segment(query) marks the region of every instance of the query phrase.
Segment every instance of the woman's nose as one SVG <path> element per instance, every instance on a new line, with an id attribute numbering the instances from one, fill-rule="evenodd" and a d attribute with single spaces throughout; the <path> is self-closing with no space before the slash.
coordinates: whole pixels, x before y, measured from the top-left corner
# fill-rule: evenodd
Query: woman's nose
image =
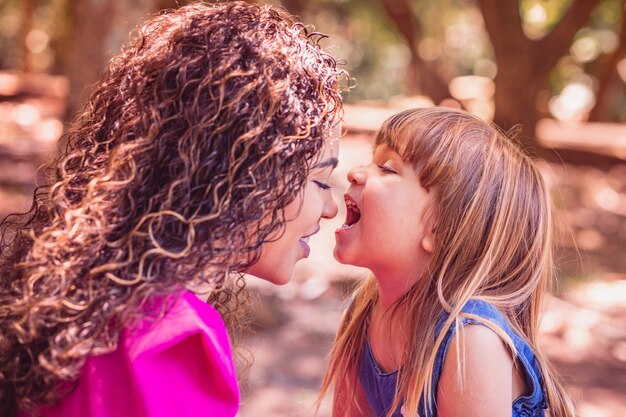
<path id="1" fill-rule="evenodd" d="M 335 217 L 338 212 L 338 206 L 332 194 L 332 190 L 327 190 L 326 196 L 324 204 L 324 208 L 322 213 L 322 217 L 326 219 L 330 219 Z"/>

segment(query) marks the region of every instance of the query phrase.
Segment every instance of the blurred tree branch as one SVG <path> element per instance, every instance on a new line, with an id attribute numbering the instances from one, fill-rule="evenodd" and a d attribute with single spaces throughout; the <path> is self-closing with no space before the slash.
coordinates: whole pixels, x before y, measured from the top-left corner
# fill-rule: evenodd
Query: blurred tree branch
<path id="1" fill-rule="evenodd" d="M 596 95 L 596 103 L 590 114 L 589 119 L 595 121 L 601 120 L 607 115 L 609 106 L 609 95 L 615 82 L 621 84 L 621 80 L 617 74 L 617 66 L 619 62 L 626 54 L 626 1 L 622 1 L 622 13 L 621 26 L 619 36 L 619 45 L 611 55 L 606 60 L 602 68 L 603 72 L 599 77 L 599 86 Z"/>
<path id="2" fill-rule="evenodd" d="M 408 95 L 423 94 L 428 96 L 436 102 L 439 102 L 449 96 L 448 91 L 447 82 L 442 79 L 432 64 L 424 61 L 420 56 L 418 52 L 418 48 L 419 40 L 422 36 L 422 29 L 420 23 L 416 18 L 412 10 L 408 0 L 378 0 L 400 34 L 405 40 L 410 51 L 410 67 L 407 76 L 407 83 Z"/>
<path id="3" fill-rule="evenodd" d="M 577 32 L 589 22 L 591 14 L 594 9 L 600 2 L 600 0 L 574 0 L 573 2 L 562 18 L 546 36 L 535 42 L 535 58 L 537 61 L 540 74 L 547 76 L 557 63 L 559 59 L 567 53 Z"/>

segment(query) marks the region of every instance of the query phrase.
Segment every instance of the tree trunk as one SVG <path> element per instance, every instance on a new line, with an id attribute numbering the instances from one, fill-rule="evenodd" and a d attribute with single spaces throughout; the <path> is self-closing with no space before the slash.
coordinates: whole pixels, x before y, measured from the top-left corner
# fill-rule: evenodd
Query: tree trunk
<path id="1" fill-rule="evenodd" d="M 300 20 L 305 10 L 306 10 L 307 2 L 302 0 L 281 0 L 281 4 L 292 14 Z"/>
<path id="2" fill-rule="evenodd" d="M 400 34 L 405 40 L 411 55 L 410 65 L 407 70 L 407 82 L 406 80 L 407 91 L 409 95 L 424 94 L 428 96 L 435 102 L 439 102 L 449 96 L 447 80 L 443 81 L 432 64 L 423 60 L 418 53 L 418 41 L 421 37 L 422 29 L 419 21 L 415 18 L 408 0 L 379 0 L 379 2 L 393 23 Z"/>
<path id="3" fill-rule="evenodd" d="M 536 150 L 538 146 L 534 130 L 540 114 L 536 104 L 536 97 L 545 86 L 548 76 L 561 57 L 566 54 L 577 31 L 586 24 L 592 11 L 600 0 L 575 0 L 559 22 L 546 36 L 539 40 L 534 41 L 526 37 L 523 31 L 518 0 L 477 0 L 482 12 L 486 28 L 494 50 L 498 71 L 495 81 L 496 92 L 494 121 L 505 129 L 519 123 L 523 125 L 523 131 L 519 138 L 523 145 L 530 150 Z"/>
<path id="4" fill-rule="evenodd" d="M 128 40 L 129 32 L 138 24 L 146 18 L 148 14 L 156 11 L 154 0 L 138 0 L 131 2 L 121 0 L 68 0 L 69 24 L 72 29 L 68 34 L 66 54 L 63 58 L 65 71 L 70 81 L 70 89 L 67 104 L 66 120 L 70 120 L 80 109 L 89 95 L 92 88 L 97 81 L 101 72 L 105 71 L 109 59 L 120 51 L 121 45 Z"/>
<path id="5" fill-rule="evenodd" d="M 19 38 L 19 44 L 20 48 L 19 52 L 20 56 L 20 70 L 26 73 L 31 72 L 32 68 L 30 60 L 30 52 L 27 43 L 27 37 L 31 31 L 33 26 L 33 19 L 36 7 L 36 0 L 22 0 L 22 5 Z"/>
<path id="6" fill-rule="evenodd" d="M 495 79 L 496 90 L 494 98 L 496 111 L 493 121 L 506 132 L 515 126 L 521 125 L 521 131 L 516 138 L 527 150 L 532 151 L 536 148 L 535 126 L 540 117 L 539 113 L 536 107 L 536 98 L 544 83 L 536 79 L 528 79 L 525 74 L 533 71 L 526 65 L 504 65 L 499 68 L 498 74 Z"/>

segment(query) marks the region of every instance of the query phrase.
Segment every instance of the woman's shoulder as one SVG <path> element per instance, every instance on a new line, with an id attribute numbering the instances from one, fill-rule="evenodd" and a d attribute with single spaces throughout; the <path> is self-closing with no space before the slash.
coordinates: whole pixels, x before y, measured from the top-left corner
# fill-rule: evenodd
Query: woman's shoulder
<path id="1" fill-rule="evenodd" d="M 139 330 L 136 334 L 128 333 L 128 337 L 125 341 L 126 355 L 128 359 L 136 388 L 144 402 L 146 409 L 152 410 L 146 414 L 160 416 L 160 410 L 169 410 L 169 415 L 196 416 L 198 409 L 220 410 L 216 415 L 235 415 L 239 400 L 239 392 L 234 362 L 227 329 L 220 315 L 212 306 L 201 300 L 194 293 L 188 292 L 175 299 L 162 318 Z M 181 395 L 179 399 L 171 397 Z"/>
<path id="2" fill-rule="evenodd" d="M 226 327 L 220 315 L 214 307 L 198 298 L 194 293 L 188 291 L 182 294 L 178 294 L 160 302 L 169 304 L 163 317 L 157 320 L 147 319 L 124 331 L 124 344 L 131 361 L 144 354 L 162 351 L 177 345 L 186 339 L 197 337 L 205 340 L 207 347 L 226 351 L 230 355 L 230 342 Z M 160 309 L 163 306 L 155 306 Z"/>
<path id="3" fill-rule="evenodd" d="M 101 417 L 135 415 L 150 417 L 162 417 L 174 415 L 184 417 L 199 416 L 199 410 L 210 410 L 221 416 L 236 416 L 239 402 L 239 390 L 227 331 L 219 313 L 192 293 L 186 293 L 151 304 L 153 308 L 160 308 L 163 304 L 171 302 L 164 316 L 158 320 L 145 320 L 123 331 L 120 337 L 117 349 L 112 352 L 88 357 L 74 390 L 53 407 L 41 410 L 41 417 Z"/>

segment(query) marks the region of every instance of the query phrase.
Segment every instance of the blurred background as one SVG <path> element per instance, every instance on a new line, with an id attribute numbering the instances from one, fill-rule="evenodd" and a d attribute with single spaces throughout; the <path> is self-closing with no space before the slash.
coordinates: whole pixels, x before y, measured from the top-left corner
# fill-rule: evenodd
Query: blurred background
<path id="1" fill-rule="evenodd" d="M 559 285 L 546 310 L 542 324 L 542 342 L 564 378 L 582 417 L 623 417 L 626 413 L 626 26 L 626 1 L 622 0 L 274 0 L 316 30 L 329 35 L 322 46 L 340 60 L 353 78 L 346 100 L 345 123 L 347 130 L 332 183 L 339 203 L 347 186 L 346 173 L 350 167 L 369 162 L 373 134 L 387 116 L 405 108 L 438 105 L 463 108 L 508 130 L 520 122 L 524 128 L 517 140 L 536 156 L 550 186 L 557 209 Z M 58 139 L 112 55 L 118 52 L 133 28 L 149 14 L 188 3 L 183 0 L 0 0 L 0 217 L 29 208 L 38 168 L 55 153 Z M 252 331 L 241 349 L 254 358 L 243 387 L 241 416 L 314 416 L 317 391 L 347 293 L 368 271 L 339 264 L 332 257 L 334 230 L 342 224 L 346 213 L 342 206 L 338 218 L 322 223 L 322 231 L 314 238 L 312 256 L 300 264 L 293 282 L 280 288 L 249 281 L 256 307 L 251 315 Z M 323 402 L 318 416 L 330 416 L 330 401 Z"/>

